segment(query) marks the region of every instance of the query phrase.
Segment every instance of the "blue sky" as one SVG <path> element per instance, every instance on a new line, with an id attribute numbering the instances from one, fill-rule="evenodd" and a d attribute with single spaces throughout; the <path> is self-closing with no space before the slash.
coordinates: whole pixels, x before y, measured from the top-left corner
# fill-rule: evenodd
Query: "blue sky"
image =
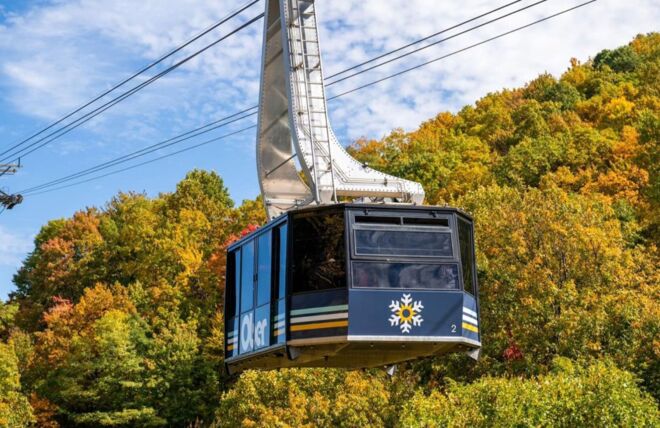
<path id="1" fill-rule="evenodd" d="M 229 13 L 245 0 L 151 0 L 0 0 L 0 151 L 80 105 Z M 440 62 L 432 66 L 332 102 L 329 107 L 336 132 L 346 144 L 362 136 L 379 138 L 394 128 L 410 129 L 443 110 L 455 111 L 493 90 L 521 85 L 545 71 L 558 75 L 567 68 L 571 56 L 584 61 L 601 49 L 619 46 L 638 34 L 658 30 L 660 8 L 654 0 L 602 0 L 573 13 Z M 77 171 L 146 146 L 257 103 L 262 32 L 260 23 L 223 43 L 75 131 L 23 159 L 23 168 L 14 176 L 0 178 L 0 187 L 11 193 Z M 138 191 L 153 195 L 169 191 L 193 167 L 220 172 L 236 201 L 257 196 L 259 192 L 255 168 L 253 130 L 147 166 L 75 187 L 27 198 L 20 206 L 0 214 L 0 299 L 13 289 L 11 277 L 32 247 L 33 237 L 48 220 L 69 216 L 87 206 L 101 206 L 119 191 Z M 327 75 L 506 3 L 483 0 L 391 0 L 318 0 L 324 61 Z M 440 45 L 332 88 L 331 95 L 405 67 L 431 59 L 581 2 L 574 0 L 550 0 L 524 13 Z M 215 35 L 221 34 L 262 11 L 262 3 Z M 208 136 L 212 137 L 251 124 L 248 120 Z M 213 34 L 191 47 L 187 53 L 214 40 Z M 510 10 L 532 3 L 524 0 Z M 166 149 L 150 157 L 167 154 Z"/>

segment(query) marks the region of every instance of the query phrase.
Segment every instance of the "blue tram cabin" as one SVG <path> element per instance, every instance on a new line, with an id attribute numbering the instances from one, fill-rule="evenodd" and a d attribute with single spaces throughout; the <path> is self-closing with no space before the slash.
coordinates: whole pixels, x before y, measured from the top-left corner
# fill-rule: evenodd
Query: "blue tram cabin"
<path id="1" fill-rule="evenodd" d="M 228 248 L 225 302 L 225 361 L 230 374 L 247 369 L 269 369 L 289 367 L 320 367 L 363 368 L 383 366 L 418 358 L 464 351 L 475 357 L 480 349 L 479 310 L 472 219 L 460 210 L 443 207 L 351 203 L 300 209 L 286 213 Z"/>

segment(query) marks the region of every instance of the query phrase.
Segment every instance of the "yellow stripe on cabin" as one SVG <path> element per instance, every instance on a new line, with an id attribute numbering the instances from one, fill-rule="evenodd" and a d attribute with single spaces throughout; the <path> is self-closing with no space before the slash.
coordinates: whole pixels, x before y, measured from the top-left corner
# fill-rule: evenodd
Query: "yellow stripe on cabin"
<path id="1" fill-rule="evenodd" d="M 477 333 L 478 333 L 478 328 L 470 324 L 463 322 L 462 325 L 463 328 L 470 331 Z"/>
<path id="2" fill-rule="evenodd" d="M 282 329 L 277 329 L 279 330 L 275 330 L 274 335 L 274 336 L 278 336 L 284 333 L 284 330 Z"/>
<path id="3" fill-rule="evenodd" d="M 291 331 L 303 331 L 308 330 L 323 329 L 339 327 L 348 327 L 348 320 L 341 320 L 343 321 L 338 321 L 318 323 L 301 325 L 291 325 Z"/>
<path id="4" fill-rule="evenodd" d="M 231 351 L 234 350 L 235 346 L 234 345 L 230 345 L 228 346 L 227 347 L 227 351 Z"/>

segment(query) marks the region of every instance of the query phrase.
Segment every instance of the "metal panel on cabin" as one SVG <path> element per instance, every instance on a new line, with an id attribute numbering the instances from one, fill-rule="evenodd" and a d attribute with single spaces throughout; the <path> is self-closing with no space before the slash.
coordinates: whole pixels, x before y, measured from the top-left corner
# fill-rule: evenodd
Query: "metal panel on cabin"
<path id="1" fill-rule="evenodd" d="M 462 332 L 461 323 L 461 317 L 463 302 L 463 292 L 446 292 L 414 290 L 379 290 L 375 291 L 351 289 L 349 296 L 350 303 L 349 312 L 350 325 L 349 330 L 349 336 L 386 336 L 395 341 L 399 338 L 416 336 L 425 337 L 460 337 Z"/>

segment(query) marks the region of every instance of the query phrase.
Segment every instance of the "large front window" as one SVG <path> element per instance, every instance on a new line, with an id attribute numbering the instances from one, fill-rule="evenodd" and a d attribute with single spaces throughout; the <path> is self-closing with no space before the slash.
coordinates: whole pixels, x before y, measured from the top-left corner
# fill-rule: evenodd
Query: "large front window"
<path id="1" fill-rule="evenodd" d="M 355 229 L 355 246 L 357 255 L 381 256 L 442 257 L 452 257 L 451 233 L 424 228 L 428 230 L 395 230 L 379 228 Z"/>
<path id="2" fill-rule="evenodd" d="M 458 264 L 433 264 L 399 263 L 353 262 L 353 283 L 355 287 L 366 288 L 392 288 L 415 289 L 447 289 L 452 290 L 459 289 L 458 274 Z"/>
<path id="3" fill-rule="evenodd" d="M 375 211 L 356 213 L 353 217 L 351 236 L 352 240 L 351 265 L 352 286 L 357 288 L 461 290 L 461 270 L 454 246 L 455 238 L 451 217 L 437 213 L 420 211 L 414 213 L 396 212 L 379 212 Z"/>
<path id="4" fill-rule="evenodd" d="M 324 290 L 345 287 L 346 283 L 344 217 L 343 210 L 333 213 L 324 212 L 318 213 L 307 213 L 294 216 L 293 221 L 293 293 Z"/>

